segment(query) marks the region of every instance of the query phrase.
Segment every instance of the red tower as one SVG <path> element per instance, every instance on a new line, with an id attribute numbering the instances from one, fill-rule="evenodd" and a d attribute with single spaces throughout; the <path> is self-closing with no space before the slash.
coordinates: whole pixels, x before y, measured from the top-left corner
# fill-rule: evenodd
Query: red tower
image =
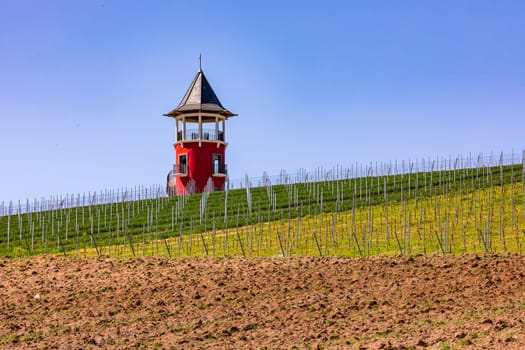
<path id="1" fill-rule="evenodd" d="M 227 119 L 236 115 L 223 107 L 201 69 L 200 69 L 182 100 L 176 108 L 164 115 L 176 119 L 176 140 L 174 144 L 176 156 L 175 164 L 172 171 L 168 176 L 167 190 L 169 195 L 182 195 L 203 192 L 207 186 L 213 186 L 213 190 L 223 190 L 227 173 L 227 169 L 225 161 L 225 150 L 227 146 L 225 139 L 225 127 Z"/>

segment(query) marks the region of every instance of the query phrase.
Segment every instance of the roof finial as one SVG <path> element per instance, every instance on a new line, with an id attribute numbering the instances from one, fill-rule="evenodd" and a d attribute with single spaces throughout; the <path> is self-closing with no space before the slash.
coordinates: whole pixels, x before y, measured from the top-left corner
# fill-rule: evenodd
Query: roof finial
<path id="1" fill-rule="evenodd" d="M 199 55 L 199 71 L 202 71 L 201 58 L 201 52 Z"/>

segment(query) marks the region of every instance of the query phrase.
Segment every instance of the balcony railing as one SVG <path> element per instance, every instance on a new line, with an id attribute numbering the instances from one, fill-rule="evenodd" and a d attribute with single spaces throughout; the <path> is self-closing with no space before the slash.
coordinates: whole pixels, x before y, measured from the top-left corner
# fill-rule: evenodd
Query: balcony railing
<path id="1" fill-rule="evenodd" d="M 196 140 L 211 141 L 224 141 L 224 131 L 218 131 L 218 136 L 215 129 L 202 129 L 202 138 L 199 138 L 199 129 L 186 129 L 186 136 L 184 139 L 183 131 L 179 131 L 177 134 L 177 142 L 182 141 L 192 141 Z"/>
<path id="2" fill-rule="evenodd" d="M 173 174 L 174 176 L 178 176 L 187 175 L 188 173 L 188 168 L 187 164 L 174 164 L 173 167 Z M 227 175 L 227 165 L 225 164 L 220 164 L 214 163 L 212 166 L 212 174 L 217 176 L 218 175 Z"/>

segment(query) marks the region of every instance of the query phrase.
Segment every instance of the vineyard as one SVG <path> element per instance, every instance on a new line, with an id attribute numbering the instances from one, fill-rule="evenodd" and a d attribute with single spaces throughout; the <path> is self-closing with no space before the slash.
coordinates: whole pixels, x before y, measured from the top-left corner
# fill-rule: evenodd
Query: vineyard
<path id="1" fill-rule="evenodd" d="M 465 348 L 522 349 L 525 344 L 525 255 L 525 162 L 502 156 L 498 159 L 462 159 L 420 163 L 382 164 L 306 172 L 228 182 L 228 190 L 168 198 L 162 186 L 92 193 L 0 205 L 0 289 L 4 297 L 0 301 L 0 347 L 8 349 L 31 348 L 248 348 L 459 349 Z"/>
<path id="2" fill-rule="evenodd" d="M 313 173 L 300 172 L 293 178 L 283 173 L 277 180 L 264 175 L 255 186 L 247 176 L 238 188 L 217 192 L 207 191 L 203 193 L 169 198 L 160 186 L 138 191 L 101 192 L 26 203 L 24 207 L 11 203 L 0 206 L 0 256 L 27 256 L 43 254 L 61 254 L 67 256 L 112 256 L 127 257 L 151 255 L 164 255 L 170 257 L 195 256 L 233 256 L 254 257 L 277 256 L 338 256 L 359 257 L 375 255 L 392 255 L 514 252 L 521 253 L 525 248 L 525 199 L 523 156 L 520 162 L 513 158 L 505 163 L 502 154 L 499 163 L 469 159 L 446 160 L 423 163 L 384 164 L 327 170 L 319 169 Z"/>

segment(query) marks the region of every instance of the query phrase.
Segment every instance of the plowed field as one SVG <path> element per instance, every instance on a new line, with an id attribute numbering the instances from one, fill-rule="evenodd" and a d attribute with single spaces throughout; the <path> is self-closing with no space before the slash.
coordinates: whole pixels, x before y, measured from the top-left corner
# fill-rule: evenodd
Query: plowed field
<path id="1" fill-rule="evenodd" d="M 384 349 L 417 348 L 484 348 L 517 349 L 525 347 L 525 256 L 480 256 L 431 257 L 315 258 L 208 259 L 204 258 L 172 260 L 162 258 L 112 259 L 87 259 L 44 256 L 33 258 L 0 258 L 0 348 L 176 348 L 223 348 L 228 349 L 265 348 L 357 348 Z"/>

